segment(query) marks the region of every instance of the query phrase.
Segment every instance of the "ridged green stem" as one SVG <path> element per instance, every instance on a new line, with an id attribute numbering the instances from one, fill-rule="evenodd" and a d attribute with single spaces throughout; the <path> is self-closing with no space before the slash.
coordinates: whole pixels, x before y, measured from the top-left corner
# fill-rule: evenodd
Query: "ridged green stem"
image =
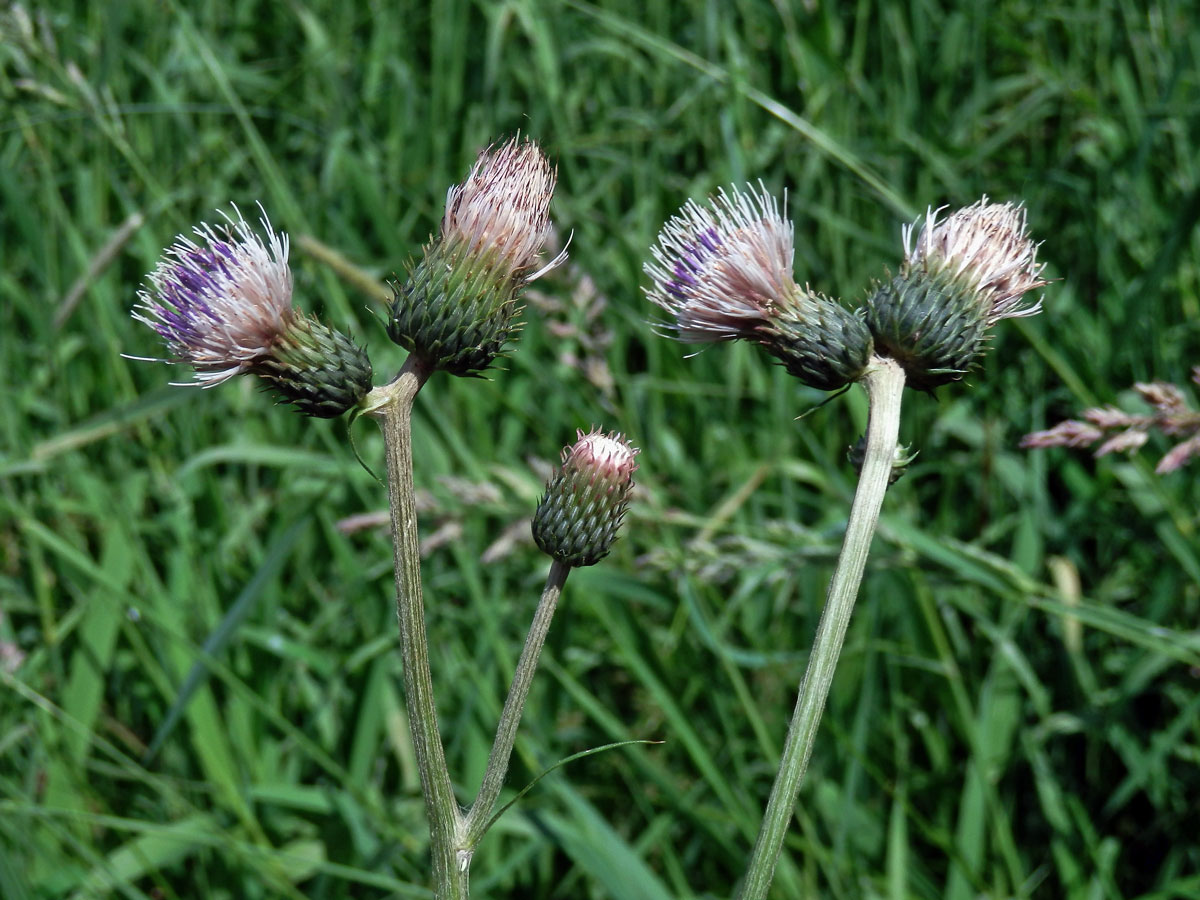
<path id="1" fill-rule="evenodd" d="M 406 705 L 410 720 L 425 806 L 430 825 L 434 900 L 467 900 L 470 856 L 458 853 L 464 818 L 454 794 L 439 730 L 429 662 L 428 645 L 424 620 L 418 536 L 412 466 L 411 416 L 413 401 L 428 375 L 411 357 L 396 379 L 387 385 L 373 389 L 364 402 L 366 413 L 380 420 L 385 443 L 397 600 Z"/>
<path id="2" fill-rule="evenodd" d="M 901 400 L 906 375 L 898 363 L 888 357 L 873 357 L 862 381 L 869 398 L 869 418 L 864 459 L 841 551 L 829 587 L 826 602 L 789 729 L 781 761 L 738 900 L 765 900 L 785 837 L 790 826 L 799 789 L 807 767 L 865 567 L 866 560 L 892 470 L 898 434 Z"/>
<path id="3" fill-rule="evenodd" d="M 572 568 L 556 560 L 552 564 L 544 589 L 517 665 L 499 722 L 496 735 L 478 795 L 466 815 L 465 834 L 465 847 L 473 849 L 485 831 L 505 778 L 524 706 L 563 586 Z"/>

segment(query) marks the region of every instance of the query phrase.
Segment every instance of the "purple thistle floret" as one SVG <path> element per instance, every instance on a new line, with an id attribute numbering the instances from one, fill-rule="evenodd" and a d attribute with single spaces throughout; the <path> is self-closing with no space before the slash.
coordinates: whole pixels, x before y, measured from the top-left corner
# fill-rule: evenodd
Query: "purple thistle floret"
<path id="1" fill-rule="evenodd" d="M 217 230 L 205 223 L 193 230 L 206 247 L 181 234 L 167 251 L 141 291 L 133 317 L 154 329 L 166 345 L 170 357 L 162 361 L 190 364 L 196 371 L 194 384 L 209 388 L 245 371 L 267 357 L 275 340 L 293 320 L 292 277 L 287 263 L 289 248 L 287 236 L 273 231 L 264 212 L 260 220 L 268 236 L 266 241 L 254 233 L 235 206 L 233 214 Z"/>
<path id="2" fill-rule="evenodd" d="M 695 292 L 700 286 L 699 278 L 703 275 L 705 262 L 716 253 L 721 246 L 720 236 L 715 228 L 710 227 L 697 234 L 694 243 L 688 248 L 682 249 L 680 258 L 676 262 L 673 269 L 674 278 L 663 285 L 665 290 L 680 301 L 686 301 L 689 295 Z"/>
<path id="3" fill-rule="evenodd" d="M 663 227 L 645 269 L 654 283 L 647 292 L 650 299 L 671 313 L 675 320 L 671 327 L 680 341 L 706 342 L 755 337 L 773 313 L 775 305 L 792 297 L 796 290 L 792 277 L 793 246 L 791 225 L 780 212 L 778 202 L 760 185 L 758 190 L 720 192 L 703 206 L 692 199 Z"/>

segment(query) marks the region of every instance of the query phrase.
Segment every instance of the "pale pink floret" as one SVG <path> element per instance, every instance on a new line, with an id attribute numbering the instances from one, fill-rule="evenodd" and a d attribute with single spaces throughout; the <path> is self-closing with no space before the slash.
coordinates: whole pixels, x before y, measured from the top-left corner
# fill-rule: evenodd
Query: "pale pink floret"
<path id="1" fill-rule="evenodd" d="M 913 242 L 914 225 L 904 226 L 903 233 L 907 266 L 924 265 L 968 280 L 986 307 L 988 325 L 1005 318 L 1029 316 L 1041 311 L 1041 298 L 1031 304 L 1021 305 L 1023 294 L 1049 283 L 1040 276 L 1045 265 L 1036 260 L 1037 245 L 1027 235 L 1026 213 L 1024 207 L 1010 203 L 988 203 L 986 196 L 971 206 L 957 211 L 940 223 L 936 220 L 942 209 L 928 211 L 919 233 Z"/>
<path id="2" fill-rule="evenodd" d="M 556 182 L 556 173 L 535 142 L 515 138 L 500 146 L 489 148 L 480 154 L 464 182 L 449 189 L 441 228 L 443 240 L 464 242 L 472 253 L 492 255 L 514 275 L 534 269 L 551 231 L 549 208 Z M 522 276 L 522 282 L 532 282 L 563 262 L 567 255 L 565 250 L 531 274 Z"/>
<path id="3" fill-rule="evenodd" d="M 577 432 L 577 443 L 563 450 L 562 458 L 564 469 L 572 468 L 578 471 L 590 471 L 597 477 L 613 482 L 628 480 L 637 467 L 636 458 L 638 451 L 619 433 L 606 434 L 597 429 L 585 434 L 582 430 Z"/>
<path id="4" fill-rule="evenodd" d="M 780 212 L 778 201 L 760 185 L 758 190 L 721 192 L 703 206 L 691 200 L 663 227 L 645 270 L 654 282 L 647 292 L 650 299 L 674 315 L 676 336 L 683 342 L 707 342 L 754 337 L 758 329 L 768 321 L 776 304 L 787 300 L 797 291 L 792 274 L 794 252 L 792 226 Z"/>
<path id="5" fill-rule="evenodd" d="M 224 214 L 228 222 L 215 228 L 205 223 L 193 231 L 204 243 L 200 244 L 180 234 L 149 276 L 149 286 L 139 291 L 134 317 L 154 329 L 166 344 L 172 362 L 187 363 L 196 370 L 194 384 L 209 388 L 243 372 L 268 355 L 276 338 L 287 328 L 294 314 L 292 303 L 292 277 L 288 264 L 289 243 L 286 235 L 274 232 L 264 212 L 260 220 L 267 234 L 266 242 L 250 228 L 235 205 L 233 216 Z"/>

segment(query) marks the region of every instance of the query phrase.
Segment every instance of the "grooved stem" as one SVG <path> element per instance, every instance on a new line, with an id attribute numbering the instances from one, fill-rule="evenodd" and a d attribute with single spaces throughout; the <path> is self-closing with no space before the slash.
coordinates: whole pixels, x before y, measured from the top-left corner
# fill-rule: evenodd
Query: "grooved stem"
<path id="1" fill-rule="evenodd" d="M 765 900 L 767 894 L 812 750 L 865 567 L 867 555 L 889 481 L 897 442 L 902 394 L 905 382 L 905 372 L 894 359 L 874 356 L 862 381 L 869 398 L 869 416 L 865 455 L 841 551 L 828 590 L 827 598 L 789 729 L 781 761 L 738 900 Z"/>
<path id="2" fill-rule="evenodd" d="M 490 816 L 503 784 L 510 760 L 521 715 L 538 662 L 564 584 L 571 568 L 555 559 L 552 565 L 512 680 L 499 722 L 496 735 L 479 792 L 466 816 L 465 825 L 466 846 L 473 848 L 482 836 L 490 821 Z"/>
<path id="3" fill-rule="evenodd" d="M 406 705 L 410 719 L 423 796 L 430 827 L 434 900 L 467 900 L 470 854 L 458 851 L 464 818 L 455 797 L 440 736 L 430 669 L 427 639 L 424 620 L 418 536 L 412 467 L 411 415 L 414 399 L 428 376 L 411 355 L 395 381 L 374 389 L 364 400 L 365 413 L 379 419 L 385 446 L 399 624 Z"/>

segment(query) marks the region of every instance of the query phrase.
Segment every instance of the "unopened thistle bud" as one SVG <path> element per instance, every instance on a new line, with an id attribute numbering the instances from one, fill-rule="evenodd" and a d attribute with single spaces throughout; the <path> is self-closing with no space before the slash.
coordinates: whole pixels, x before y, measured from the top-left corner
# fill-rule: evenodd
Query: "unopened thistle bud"
<path id="1" fill-rule="evenodd" d="M 867 320 L 878 352 L 894 357 L 905 369 L 909 385 L 926 390 L 960 379 L 985 350 L 989 328 L 1002 319 L 1032 315 L 1040 311 L 1042 301 L 1023 303 L 1025 293 L 1049 283 L 1040 276 L 1045 265 L 1036 260 L 1037 245 L 1028 238 L 1025 209 L 1021 205 L 988 203 L 986 197 L 938 223 L 938 211 L 929 211 L 914 244 L 912 225 L 904 228 L 905 259 L 898 276 L 878 288 L 868 302 Z"/>
<path id="2" fill-rule="evenodd" d="M 579 431 L 577 443 L 563 450 L 561 468 L 552 476 L 540 501 L 532 523 L 533 536 L 540 549 L 558 561 L 572 567 L 593 565 L 606 556 L 616 538 L 632 492 L 637 451 L 619 434 L 606 434 L 596 430 L 587 434 Z"/>
<path id="3" fill-rule="evenodd" d="M 912 452 L 910 446 L 897 444 L 893 452 L 892 468 L 888 480 L 889 485 L 894 484 L 906 474 L 908 467 L 917 457 L 917 452 Z M 848 450 L 847 457 L 860 475 L 866 459 L 866 436 L 864 435 Z"/>
<path id="4" fill-rule="evenodd" d="M 371 387 L 372 368 L 365 352 L 344 335 L 310 319 L 292 305 L 292 276 L 287 262 L 289 246 L 286 235 L 273 232 L 264 213 L 261 221 L 268 235 L 266 243 L 248 226 L 235 206 L 233 217 L 216 229 L 206 224 L 193 229 L 204 245 L 182 235 L 167 249 L 140 296 L 133 317 L 154 329 L 166 345 L 170 358 L 161 361 L 189 364 L 195 371 L 194 384 L 209 388 L 242 373 L 261 375 L 282 399 L 308 415 L 325 418 L 337 416 L 358 403 Z"/>
<path id="5" fill-rule="evenodd" d="M 427 368 L 444 370 L 457 375 L 473 375 L 487 368 L 517 331 L 518 296 L 524 287 L 565 260 L 565 251 L 539 267 L 541 251 L 551 230 L 548 211 L 555 185 L 556 173 L 533 141 L 516 139 L 481 153 L 465 181 L 449 190 L 439 237 L 429 244 L 403 285 L 394 284 L 388 332 L 392 340 L 414 354 Z"/>
<path id="6" fill-rule="evenodd" d="M 760 186 L 759 190 L 721 192 L 705 206 L 690 200 L 663 228 L 645 269 L 653 281 L 648 297 L 675 317 L 670 327 L 681 342 L 695 343 L 742 339 L 754 342 L 781 361 L 789 373 L 811 386 L 831 391 L 858 379 L 865 371 L 872 349 L 871 337 L 861 317 L 830 300 L 793 282 L 793 233 L 791 223 L 781 215 L 777 201 Z"/>

